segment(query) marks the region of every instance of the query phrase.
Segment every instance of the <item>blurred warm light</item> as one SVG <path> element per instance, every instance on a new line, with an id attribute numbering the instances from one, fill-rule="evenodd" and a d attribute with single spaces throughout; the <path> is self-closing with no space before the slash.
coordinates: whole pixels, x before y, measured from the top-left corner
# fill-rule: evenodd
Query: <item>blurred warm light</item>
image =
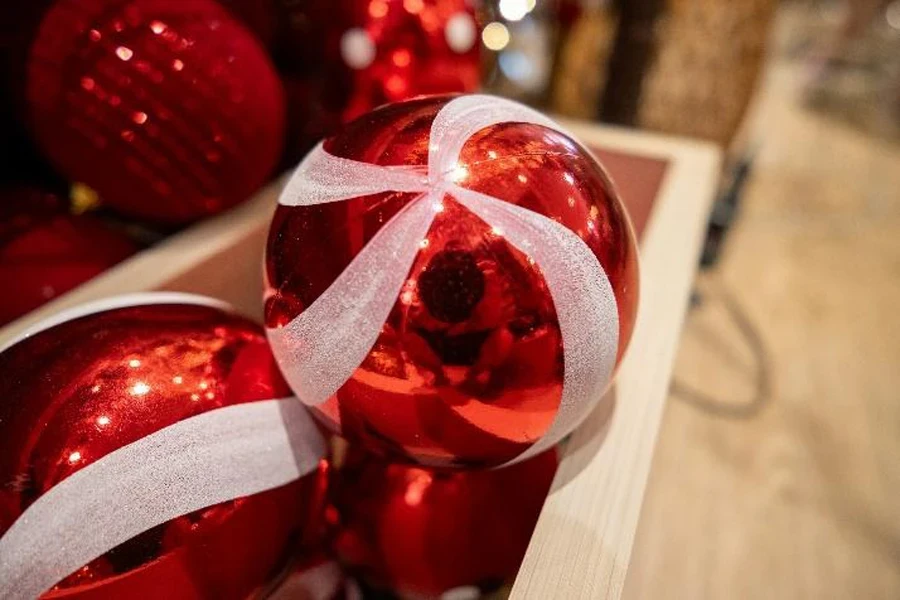
<path id="1" fill-rule="evenodd" d="M 498 22 L 490 22 L 484 29 L 482 33 L 482 39 L 485 46 L 489 49 L 495 51 L 499 51 L 506 47 L 509 42 L 510 38 L 509 32 L 506 26 Z"/>
<path id="2" fill-rule="evenodd" d="M 418 14 L 424 8 L 423 0 L 404 0 L 403 5 L 406 11 L 412 14 Z"/>
<path id="3" fill-rule="evenodd" d="M 474 45 L 477 39 L 477 27 L 472 17 L 468 14 L 464 12 L 460 12 L 453 15 L 447 22 L 444 33 L 446 41 L 451 49 L 455 52 L 461 54 L 469 51 Z"/>
<path id="4" fill-rule="evenodd" d="M 373 62 L 376 54 L 376 49 L 373 41 L 365 29 L 357 27 L 348 30 L 341 36 L 340 43 L 340 47 L 341 55 L 345 63 L 350 67 L 357 70 L 366 68 Z"/>
<path id="5" fill-rule="evenodd" d="M 70 189 L 70 199 L 72 203 L 72 210 L 74 214 L 81 214 L 99 206 L 99 196 L 93 189 L 81 183 L 75 182 Z"/>
<path id="6" fill-rule="evenodd" d="M 887 6 L 885 17 L 889 26 L 896 30 L 900 30 L 900 0 L 896 0 Z"/>
<path id="7" fill-rule="evenodd" d="M 504 19 L 510 21 L 519 21 L 534 8 L 535 4 L 534 0 L 500 0 L 499 5 L 499 10 Z"/>
<path id="8" fill-rule="evenodd" d="M 392 55 L 392 60 L 394 64 L 398 67 L 406 67 L 410 65 L 411 59 L 411 55 L 408 49 L 403 48 L 394 51 Z"/>
<path id="9" fill-rule="evenodd" d="M 407 505 L 414 506 L 421 504 L 425 492 L 432 483 L 433 479 L 431 475 L 424 471 L 415 470 L 411 473 L 411 477 L 404 495 L 404 499 Z"/>
<path id="10" fill-rule="evenodd" d="M 380 18 L 385 17 L 388 11 L 388 7 L 387 3 L 383 0 L 373 0 L 369 5 L 368 9 L 369 15 L 373 18 Z"/>
<path id="11" fill-rule="evenodd" d="M 150 387 L 146 382 L 138 381 L 132 386 L 131 390 L 131 394 L 135 396 L 141 396 L 146 394 L 150 391 Z"/>
<path id="12" fill-rule="evenodd" d="M 131 49 L 124 46 L 118 46 L 115 51 L 116 55 L 123 61 L 127 61 L 131 59 L 133 55 L 133 51 Z"/>
<path id="13" fill-rule="evenodd" d="M 400 96 L 406 92 L 407 84 L 406 80 L 397 74 L 389 76 L 385 83 L 385 89 L 391 94 L 395 96 Z"/>

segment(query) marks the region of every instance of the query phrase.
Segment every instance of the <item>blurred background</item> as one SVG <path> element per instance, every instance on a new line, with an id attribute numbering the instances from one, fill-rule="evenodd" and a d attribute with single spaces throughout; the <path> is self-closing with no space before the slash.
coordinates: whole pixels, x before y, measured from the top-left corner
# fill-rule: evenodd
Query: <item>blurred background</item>
<path id="1" fill-rule="evenodd" d="M 900 374 L 900 0 L 185 0 L 40 0 L 5 4 L 0 10 L 0 282 L 16 282 L 15 292 L 0 299 L 0 324 L 10 321 L 165 237 L 237 205 L 294 164 L 321 138 L 372 107 L 421 94 L 484 90 L 526 102 L 559 116 L 706 140 L 719 145 L 727 156 L 704 250 L 703 266 L 684 336 L 626 587 L 629 598 L 900 598 L 900 460 Z"/>

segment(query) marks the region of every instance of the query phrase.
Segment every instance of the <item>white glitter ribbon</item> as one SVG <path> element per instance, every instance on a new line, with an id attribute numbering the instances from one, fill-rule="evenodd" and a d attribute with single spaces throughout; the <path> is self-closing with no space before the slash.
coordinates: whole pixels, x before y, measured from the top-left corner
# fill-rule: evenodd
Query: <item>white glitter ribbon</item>
<path id="1" fill-rule="evenodd" d="M 605 271 L 584 241 L 569 229 L 540 214 L 457 184 L 455 179 L 461 168 L 458 162 L 463 145 L 477 132 L 496 124 L 528 122 L 562 132 L 561 127 L 534 110 L 517 103 L 492 96 L 474 95 L 453 98 L 436 115 L 430 132 L 427 174 L 418 166 L 380 166 L 330 155 L 320 144 L 301 162 L 278 200 L 287 206 L 309 206 L 391 191 L 420 194 L 396 214 L 375 235 L 330 287 L 299 315 L 282 327 L 266 330 L 284 374 L 300 399 L 310 406 L 325 402 L 351 377 L 373 347 L 409 273 L 411 267 L 445 195 L 450 196 L 497 230 L 515 247 L 533 259 L 545 278 L 559 321 L 564 351 L 564 380 L 561 404 L 552 424 L 545 435 L 515 460 L 522 460 L 551 447 L 579 423 L 605 391 L 613 371 L 618 344 L 618 314 L 615 296 Z"/>
<path id="2" fill-rule="evenodd" d="M 326 444 L 302 405 L 293 397 L 283 399 L 259 401 L 220 408 L 175 423 L 106 455 L 61 481 L 32 503 L 0 539 L 0 597 L 4 600 L 30 600 L 39 596 L 69 574 L 138 534 L 174 518 L 219 503 L 283 486 L 313 471 L 326 451 Z"/>

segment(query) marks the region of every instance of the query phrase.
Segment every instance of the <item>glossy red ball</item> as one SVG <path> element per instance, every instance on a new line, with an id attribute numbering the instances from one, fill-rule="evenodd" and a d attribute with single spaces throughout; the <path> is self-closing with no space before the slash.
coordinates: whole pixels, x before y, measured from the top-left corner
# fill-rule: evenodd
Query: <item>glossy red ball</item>
<path id="1" fill-rule="evenodd" d="M 436 598 L 454 589 L 461 597 L 477 597 L 476 591 L 490 591 L 516 575 L 557 467 L 556 451 L 552 450 L 522 463 L 496 470 L 465 472 L 443 472 L 388 463 L 351 448 L 344 465 L 336 472 L 332 501 L 338 526 L 334 546 L 338 556 L 351 570 L 376 588 L 388 589 L 403 598 Z M 469 588 L 470 593 L 464 596 L 459 588 Z"/>
<path id="2" fill-rule="evenodd" d="M 64 203 L 56 196 L 33 188 L 14 188 L 0 192 L 0 281 L 7 282 L 16 292 L 0 295 L 0 326 L 15 319 L 85 282 L 133 254 L 139 248 L 128 237 L 90 216 L 73 216 L 63 210 Z"/>
<path id="3" fill-rule="evenodd" d="M 372 350 L 354 374 L 330 399 L 312 410 L 329 428 L 379 454 L 434 466 L 497 466 L 516 457 L 544 435 L 559 409 L 564 373 L 562 340 L 554 305 L 539 267 L 492 228 L 447 195 L 443 211 L 436 216 L 409 274 L 406 289 L 398 298 Z M 563 134 L 532 124 L 506 123 L 477 132 L 464 146 L 459 160 L 467 175 L 462 185 L 553 218 L 580 237 L 596 257 L 608 276 L 618 307 L 620 359 L 631 336 L 638 296 L 637 259 L 634 235 L 624 209 L 604 171 L 593 157 Z M 417 197 L 409 193 L 386 193 L 307 207 L 279 206 L 271 226 L 266 259 L 266 325 L 272 329 L 285 325 L 317 299 L 336 279 L 385 222 Z M 429 132 L 434 116 L 449 98 L 434 97 L 386 106 L 359 119 L 325 142 L 325 150 L 338 156 L 381 165 L 423 165 L 427 163 Z"/>
<path id="4" fill-rule="evenodd" d="M 46 13 L 34 38 L 28 61 L 26 95 L 31 128 L 43 151 L 67 177 L 95 188 L 104 203 L 127 215 L 164 224 L 182 224 L 213 214 L 244 200 L 268 178 L 280 155 L 285 120 L 283 91 L 276 72 L 254 36 L 213 0 L 174 2 L 158 0 L 57 0 Z"/>
<path id="5" fill-rule="evenodd" d="M 0 502 L 0 536 L 26 508 L 57 483 L 109 453 L 183 419 L 223 406 L 290 396 L 260 328 L 248 320 L 212 306 L 179 303 L 127 306 L 74 318 L 33 335 L 0 352 Z M 272 490 L 222 503 L 172 520 L 136 536 L 76 571 L 45 594 L 46 598 L 96 599 L 121 598 L 245 598 L 275 575 L 298 537 L 311 543 L 319 531 L 325 488 L 325 464 L 320 469 L 290 484 Z"/>

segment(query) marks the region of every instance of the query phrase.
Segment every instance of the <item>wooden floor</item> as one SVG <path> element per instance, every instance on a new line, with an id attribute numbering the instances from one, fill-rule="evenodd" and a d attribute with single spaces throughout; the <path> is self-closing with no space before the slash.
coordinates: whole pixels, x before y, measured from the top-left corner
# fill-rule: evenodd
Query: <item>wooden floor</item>
<path id="1" fill-rule="evenodd" d="M 728 241 L 721 265 L 697 284 L 703 300 L 688 319 L 676 370 L 676 384 L 668 404 L 626 585 L 626 599 L 693 599 L 900 598 L 900 144 L 869 136 L 830 116 L 805 109 L 798 98 L 804 65 L 779 51 L 771 61 L 750 120 L 751 137 L 761 142 L 756 168 L 746 192 L 743 215 Z"/>

